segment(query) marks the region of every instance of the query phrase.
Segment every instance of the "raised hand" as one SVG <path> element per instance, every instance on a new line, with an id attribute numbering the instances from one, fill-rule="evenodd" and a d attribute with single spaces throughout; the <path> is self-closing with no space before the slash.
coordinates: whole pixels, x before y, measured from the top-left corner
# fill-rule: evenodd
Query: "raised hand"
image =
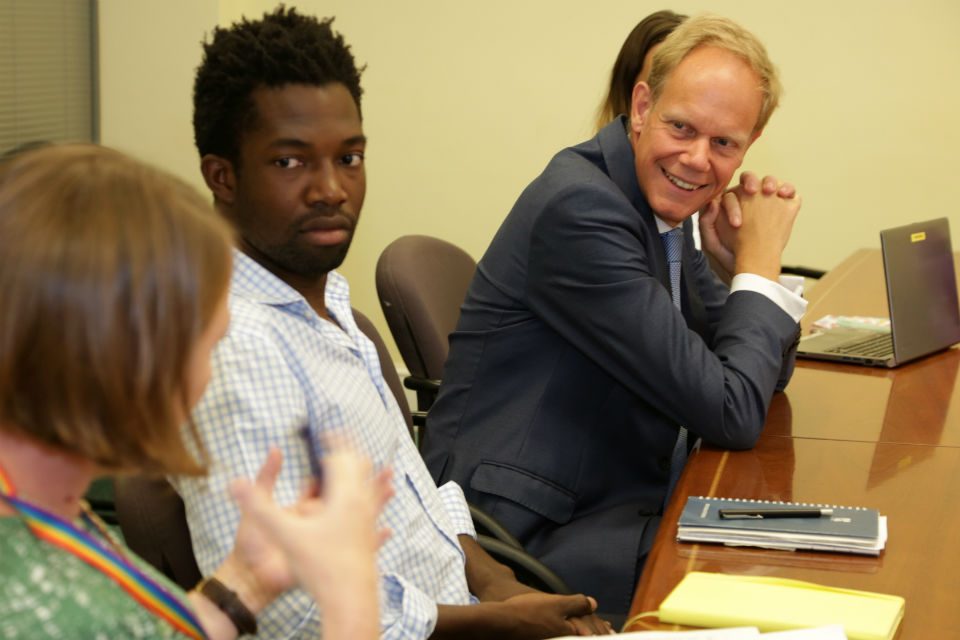
<path id="1" fill-rule="evenodd" d="M 236 590 L 247 607 L 257 612 L 282 592 L 299 584 L 313 596 L 322 611 L 324 637 L 372 639 L 379 637 L 378 578 L 375 566 L 375 552 L 390 533 L 376 529 L 377 516 L 392 495 L 391 474 L 385 470 L 371 477 L 371 463 L 342 446 L 332 446 L 323 460 L 324 482 L 322 493 L 312 490 L 291 508 L 280 508 L 272 500 L 273 486 L 281 465 L 279 449 L 272 449 L 255 482 L 240 478 L 231 483 L 230 492 L 241 508 L 242 514 L 233 551 L 215 574 Z"/>
<path id="2" fill-rule="evenodd" d="M 305 496 L 291 509 L 283 509 L 274 504 L 265 484 L 238 479 L 231 484 L 231 493 L 242 509 L 243 516 L 256 531 L 283 554 L 296 582 L 308 590 L 319 601 L 328 599 L 335 592 L 344 590 L 344 580 L 363 572 L 372 574 L 376 550 L 389 534 L 376 529 L 376 517 L 392 495 L 390 471 L 383 471 L 371 478 L 372 468 L 370 462 L 342 447 L 333 447 L 323 458 L 324 484 L 320 496 Z M 236 543 L 239 548 L 244 524 L 242 520 Z"/>

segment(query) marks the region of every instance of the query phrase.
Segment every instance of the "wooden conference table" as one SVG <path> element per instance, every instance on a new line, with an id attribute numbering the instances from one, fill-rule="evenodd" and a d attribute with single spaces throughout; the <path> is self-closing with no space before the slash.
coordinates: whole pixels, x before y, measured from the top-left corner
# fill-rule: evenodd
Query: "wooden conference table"
<path id="1" fill-rule="evenodd" d="M 654 610 L 688 571 L 777 576 L 904 596 L 906 603 L 898 640 L 958 637 L 960 626 L 960 391 L 956 386 L 960 351 L 954 348 L 892 370 L 799 360 L 787 392 L 774 395 L 763 435 L 751 451 L 726 451 L 704 446 L 690 458 L 666 512 L 634 597 L 630 616 Z M 735 497 L 873 507 L 888 517 L 888 541 L 879 558 L 839 554 L 736 548 L 675 542 L 676 522 L 689 495 Z M 803 328 L 826 314 L 888 316 L 880 250 L 857 251 L 813 286 Z M 644 617 L 629 630 L 682 628 Z"/>

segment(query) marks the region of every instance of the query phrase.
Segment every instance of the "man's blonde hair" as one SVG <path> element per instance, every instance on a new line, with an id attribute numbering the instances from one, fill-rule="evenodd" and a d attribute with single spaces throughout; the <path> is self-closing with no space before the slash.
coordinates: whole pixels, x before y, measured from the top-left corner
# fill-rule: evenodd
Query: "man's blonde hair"
<path id="1" fill-rule="evenodd" d="M 753 132 L 757 133 L 762 131 L 779 102 L 782 90 L 777 69 L 770 60 L 764 46 L 752 33 L 729 19 L 714 15 L 704 14 L 685 20 L 667 37 L 653 55 L 649 80 L 652 101 L 654 105 L 661 95 L 669 76 L 685 57 L 696 48 L 703 46 L 714 46 L 728 50 L 743 59 L 759 77 L 762 100 L 759 116 Z"/>
<path id="2" fill-rule="evenodd" d="M 0 382 L 0 426 L 2 430 L 90 459 L 107 468 L 200 474 L 207 459 L 192 423 L 189 429 L 200 459 L 190 454 L 181 437 L 181 422 L 188 414 L 185 376 L 191 351 L 227 291 L 231 266 L 230 231 L 208 202 L 183 181 L 107 148 L 81 144 L 52 146 L 23 153 L 0 164 Z"/>

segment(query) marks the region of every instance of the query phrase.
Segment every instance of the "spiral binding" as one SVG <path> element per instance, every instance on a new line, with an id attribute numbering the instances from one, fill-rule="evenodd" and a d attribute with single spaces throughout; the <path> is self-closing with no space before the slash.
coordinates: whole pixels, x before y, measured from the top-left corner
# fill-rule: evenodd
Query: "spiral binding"
<path id="1" fill-rule="evenodd" d="M 763 505 L 770 505 L 790 507 L 813 508 L 827 508 L 851 510 L 869 510 L 869 507 L 855 507 L 838 505 L 815 503 L 788 502 L 782 501 L 761 500 L 745 498 L 734 498 L 699 496 L 694 496 L 699 499 L 730 502 Z"/>

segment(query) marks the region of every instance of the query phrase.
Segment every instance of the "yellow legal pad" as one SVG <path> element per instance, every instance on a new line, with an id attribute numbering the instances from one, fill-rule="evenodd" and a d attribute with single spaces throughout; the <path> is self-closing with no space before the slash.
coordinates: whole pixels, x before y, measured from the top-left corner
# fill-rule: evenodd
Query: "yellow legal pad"
<path id="1" fill-rule="evenodd" d="M 841 623 L 849 640 L 889 640 L 894 636 L 904 613 L 904 598 L 897 596 L 830 587 L 807 582 L 773 577 L 718 574 L 692 571 L 677 585 L 660 606 L 658 616 L 662 622 L 704 627 L 756 626 L 762 632 L 828 625 Z"/>

